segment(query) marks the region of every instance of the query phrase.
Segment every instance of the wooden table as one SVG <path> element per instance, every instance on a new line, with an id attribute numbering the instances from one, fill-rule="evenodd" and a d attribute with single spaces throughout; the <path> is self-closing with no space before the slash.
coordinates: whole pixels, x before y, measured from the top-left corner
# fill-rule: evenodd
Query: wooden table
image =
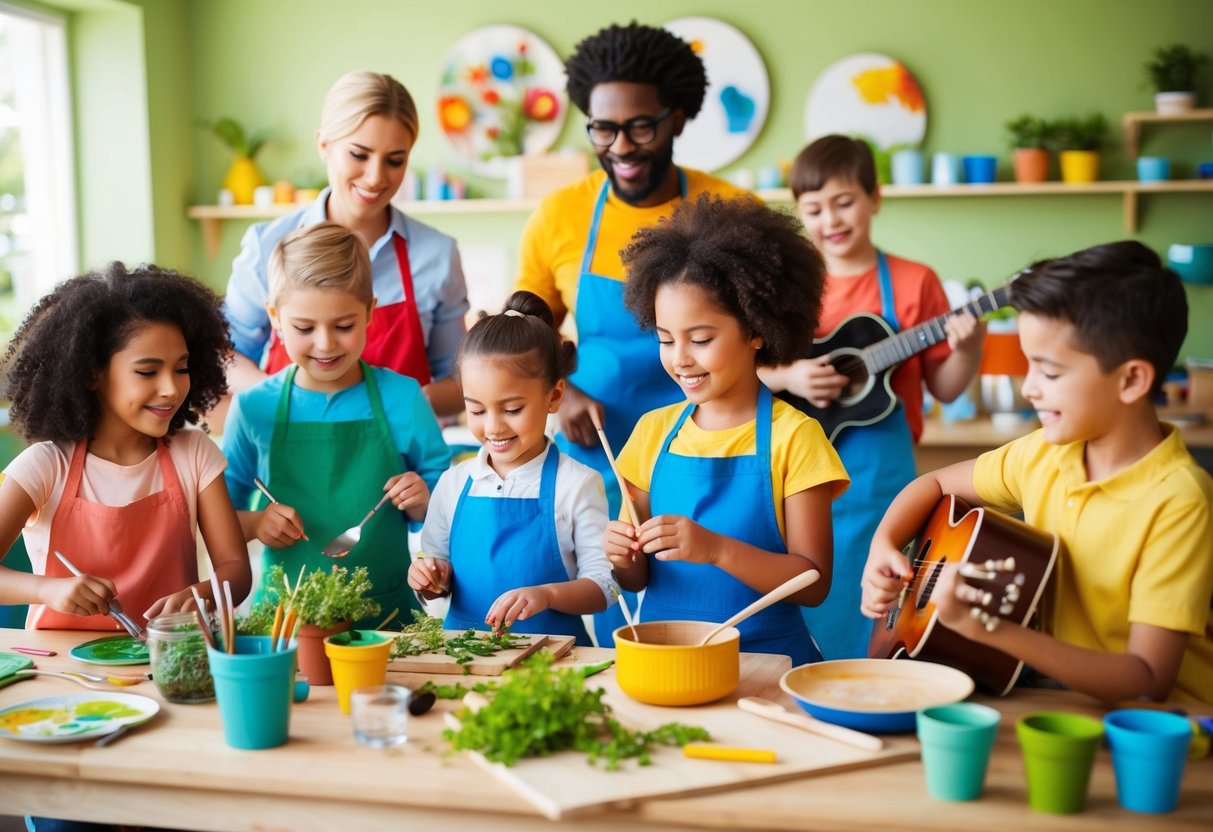
<path id="1" fill-rule="evenodd" d="M 294 706 L 289 744 L 277 749 L 244 753 L 224 746 L 216 705 L 166 704 L 155 720 L 105 749 L 90 744 L 47 745 L 0 740 L 0 812 L 207 830 L 306 830 L 410 828 L 532 830 L 549 825 L 529 805 L 461 755 L 444 757 L 440 720 L 435 712 L 411 722 L 409 744 L 401 750 L 379 751 L 357 747 L 331 688 L 314 688 L 308 702 Z M 957 830 L 1050 829 L 1209 829 L 1213 818 L 1213 758 L 1189 764 L 1178 811 L 1166 816 L 1139 816 L 1118 807 L 1108 753 L 1097 756 L 1085 813 L 1072 816 L 1047 816 L 1029 811 L 1013 722 L 1022 714 L 1039 709 L 1061 709 L 1098 716 L 1103 709 L 1079 694 L 1041 691 L 988 702 L 1004 713 L 983 799 L 969 803 L 945 803 L 928 798 L 918 760 L 692 797 L 649 801 L 629 810 L 614 810 L 563 820 L 560 825 L 589 830 L 700 828 L 786 830 L 817 828 Z M 0 651 L 16 645 L 54 648 L 60 655 L 35 660 L 42 669 L 84 669 L 66 653 L 94 634 L 0 629 Z M 0 689 L 0 707 L 40 696 L 74 692 L 73 684 L 44 676 Z M 611 651 L 581 648 L 576 659 L 582 663 L 611 655 Z M 160 698 L 151 682 L 123 690 Z M 694 723 L 694 709 L 676 709 L 671 717 Z M 766 696 L 790 704 L 775 686 Z"/>

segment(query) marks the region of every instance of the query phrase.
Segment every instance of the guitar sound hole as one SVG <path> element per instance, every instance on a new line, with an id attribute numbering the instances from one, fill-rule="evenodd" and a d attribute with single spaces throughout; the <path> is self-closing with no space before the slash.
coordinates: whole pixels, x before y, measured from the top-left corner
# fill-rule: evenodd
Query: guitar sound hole
<path id="1" fill-rule="evenodd" d="M 926 559 L 932 545 L 932 539 L 927 538 L 915 554 L 911 556 L 911 566 L 912 570 L 910 586 L 917 581 L 919 570 Z M 896 625 L 897 618 L 901 609 L 900 598 L 898 603 L 893 606 L 887 613 L 884 626 L 886 631 L 891 631 Z M 910 544 L 903 550 L 903 554 L 909 554 L 910 548 L 915 545 L 916 541 Z M 922 609 L 921 602 L 917 609 Z"/>
<path id="2" fill-rule="evenodd" d="M 861 357 L 856 354 L 844 353 L 836 356 L 831 364 L 838 373 L 847 377 L 848 382 L 840 394 L 840 399 L 844 400 L 853 398 L 864 392 L 869 380 L 869 373 Z"/>
<path id="3" fill-rule="evenodd" d="M 921 593 L 916 602 L 916 608 L 921 611 L 929 602 L 935 585 L 943 569 L 945 563 L 942 559 L 934 565 Z"/>

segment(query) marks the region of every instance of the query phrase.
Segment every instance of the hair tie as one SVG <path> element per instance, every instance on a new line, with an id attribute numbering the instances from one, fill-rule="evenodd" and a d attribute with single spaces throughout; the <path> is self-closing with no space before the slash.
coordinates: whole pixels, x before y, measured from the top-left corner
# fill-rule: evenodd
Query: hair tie
<path id="1" fill-rule="evenodd" d="M 503 314 L 507 316 L 526 317 L 526 314 L 514 309 L 506 309 Z"/>

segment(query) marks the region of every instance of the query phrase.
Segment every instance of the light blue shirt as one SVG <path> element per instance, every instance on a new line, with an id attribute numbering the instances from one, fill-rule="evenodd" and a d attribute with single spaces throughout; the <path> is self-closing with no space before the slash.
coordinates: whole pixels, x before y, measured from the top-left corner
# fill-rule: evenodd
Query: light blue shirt
<path id="1" fill-rule="evenodd" d="M 407 243 L 413 284 L 431 375 L 436 381 L 451 375 L 456 348 L 465 330 L 464 317 L 469 308 L 465 281 L 455 239 L 406 215 L 391 206 L 389 230 L 370 246 L 373 292 L 380 307 L 404 301 L 393 234 L 401 235 Z M 331 189 L 325 189 L 315 201 L 284 217 L 251 226 L 242 238 L 241 251 L 234 260 L 223 307 L 235 349 L 260 366 L 270 337 L 270 325 L 265 306 L 268 296 L 268 259 L 276 244 L 291 231 L 327 220 L 326 204 Z"/>
<path id="2" fill-rule="evenodd" d="M 224 476 L 234 504 L 239 510 L 248 507 L 254 492 L 253 480 L 256 476 L 269 483 L 269 453 L 279 399 L 288 367 L 234 396 L 222 441 L 222 449 L 229 462 Z M 400 454 L 404 470 L 418 472 L 432 492 L 441 474 L 449 467 L 450 453 L 433 412 L 417 381 L 383 368 L 372 367 L 394 445 Z M 334 422 L 364 420 L 373 418 L 366 384 L 361 382 L 332 394 L 304 389 L 297 384 L 291 388 L 290 422 Z"/>

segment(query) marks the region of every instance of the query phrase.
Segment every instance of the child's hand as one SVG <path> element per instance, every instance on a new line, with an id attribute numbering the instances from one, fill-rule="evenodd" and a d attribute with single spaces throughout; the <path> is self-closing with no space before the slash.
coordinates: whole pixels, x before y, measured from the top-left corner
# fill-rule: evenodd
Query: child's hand
<path id="1" fill-rule="evenodd" d="M 838 373 L 830 361 L 829 356 L 819 356 L 814 358 L 797 361 L 783 369 L 785 383 L 787 391 L 807 400 L 815 407 L 824 409 L 830 406 L 841 394 L 848 383 L 848 376 Z"/>
<path id="2" fill-rule="evenodd" d="M 862 589 L 861 612 L 869 618 L 879 618 L 887 613 L 899 596 L 907 581 L 912 578 L 913 573 L 904 555 L 895 549 L 879 547 L 874 543 L 861 578 Z"/>
<path id="3" fill-rule="evenodd" d="M 496 631 L 512 626 L 517 621 L 525 620 L 549 608 L 551 601 L 550 593 L 545 586 L 522 587 L 509 591 L 498 597 L 486 615 L 485 622 Z"/>
<path id="4" fill-rule="evenodd" d="M 978 619 L 974 618 L 972 611 L 974 605 L 980 605 L 983 595 L 981 590 L 965 582 L 959 575 L 959 568 L 957 564 L 949 564 L 943 569 L 932 593 L 932 597 L 940 622 L 950 629 L 967 638 L 979 641 L 986 632 L 985 627 Z"/>
<path id="5" fill-rule="evenodd" d="M 143 613 L 143 617 L 149 621 L 159 615 L 175 613 L 194 609 L 196 605 L 189 587 L 159 599 Z"/>
<path id="6" fill-rule="evenodd" d="M 85 574 L 77 577 L 55 578 L 46 578 L 42 583 L 40 602 L 58 612 L 82 616 L 101 615 L 108 615 L 108 602 L 116 596 L 116 590 L 112 582 L 104 578 Z"/>
<path id="7" fill-rule="evenodd" d="M 638 557 L 642 557 L 635 527 L 630 524 L 620 520 L 614 520 L 609 522 L 606 528 L 604 539 L 604 551 L 613 568 L 618 569 L 626 569 L 634 564 Z"/>
<path id="8" fill-rule="evenodd" d="M 411 564 L 407 574 L 407 579 L 409 586 L 427 600 L 444 596 L 449 593 L 449 587 L 451 571 L 450 561 L 444 558 L 430 557 L 419 557 Z"/>
<path id="9" fill-rule="evenodd" d="M 427 507 L 430 494 L 429 489 L 424 480 L 415 472 L 408 472 L 389 478 L 383 489 L 390 495 L 390 502 L 402 511 L 412 511 L 423 516 Z"/>
<path id="10" fill-rule="evenodd" d="M 275 548 L 287 548 L 300 539 L 307 539 L 301 518 L 293 507 L 280 503 L 271 503 L 259 513 L 254 526 L 255 537 L 266 545 Z"/>
<path id="11" fill-rule="evenodd" d="M 717 536 L 690 519 L 679 515 L 659 515 L 651 518 L 640 526 L 638 541 L 642 551 L 654 555 L 659 560 L 678 560 L 713 565 L 716 561 L 715 545 Z"/>
<path id="12" fill-rule="evenodd" d="M 945 324 L 945 329 L 949 346 L 954 350 L 971 353 L 980 351 L 983 343 L 986 326 L 970 313 L 962 312 L 947 317 Z"/>
<path id="13" fill-rule="evenodd" d="M 603 418 L 604 412 L 601 404 L 588 396 L 571 384 L 567 384 L 557 414 L 559 429 L 573 443 L 587 447 L 597 445 L 599 440 L 590 413 L 591 408 L 597 410 L 599 420 Z"/>

